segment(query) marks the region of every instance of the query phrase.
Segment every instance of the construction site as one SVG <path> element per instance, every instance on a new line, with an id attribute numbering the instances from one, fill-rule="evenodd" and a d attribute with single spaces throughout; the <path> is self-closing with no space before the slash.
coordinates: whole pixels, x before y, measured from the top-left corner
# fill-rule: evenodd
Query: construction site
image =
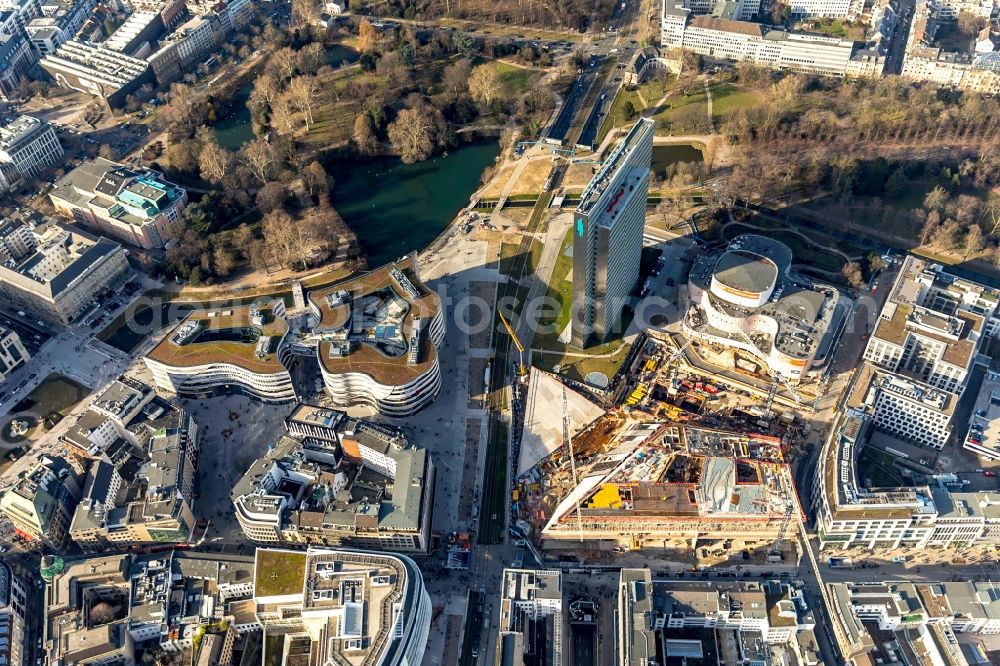
<path id="1" fill-rule="evenodd" d="M 782 437 L 750 431 L 733 431 L 704 423 L 709 420 L 668 403 L 651 411 L 627 405 L 604 411 L 548 374 L 534 371 L 526 414 L 525 436 L 546 441 L 547 447 L 523 447 L 511 503 L 516 526 L 544 551 L 618 554 L 648 548 L 673 550 L 682 555 L 686 564 L 698 565 L 714 556 L 762 559 L 769 563 L 797 562 L 793 516 L 800 508 L 784 457 Z M 535 400 L 544 401 L 551 416 L 551 405 L 563 404 L 564 416 L 561 428 L 550 426 L 550 431 L 536 431 L 530 404 Z M 532 461 L 530 449 L 542 458 Z"/>

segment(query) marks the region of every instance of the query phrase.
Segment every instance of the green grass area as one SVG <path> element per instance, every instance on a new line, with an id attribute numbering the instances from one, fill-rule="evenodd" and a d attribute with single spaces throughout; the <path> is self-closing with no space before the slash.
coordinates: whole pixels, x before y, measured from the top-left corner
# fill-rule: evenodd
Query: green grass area
<path id="1" fill-rule="evenodd" d="M 46 429 L 50 429 L 71 411 L 81 401 L 89 395 L 90 389 L 58 373 L 51 373 L 33 390 L 10 409 L 12 413 L 23 412 L 29 412 L 34 414 L 43 421 Z"/>
<path id="2" fill-rule="evenodd" d="M 639 86 L 639 92 L 649 105 L 654 105 L 670 91 L 675 89 L 679 83 L 679 76 L 672 74 L 662 79 L 655 77 L 647 81 Z"/>
<path id="3" fill-rule="evenodd" d="M 484 487 L 480 512 L 478 542 L 482 544 L 492 544 L 501 543 L 506 522 L 506 502 L 508 489 L 507 476 L 507 447 L 509 435 L 509 425 L 504 421 L 493 415 L 490 423 L 484 472 Z"/>
<path id="4" fill-rule="evenodd" d="M 257 596 L 275 596 L 295 594 L 301 594 L 303 590 L 306 554 L 301 552 L 259 549 L 256 554 L 255 579 L 255 591 Z M 266 650 L 270 650 L 269 644 Z"/>
<path id="5" fill-rule="evenodd" d="M 520 95 L 529 89 L 542 76 L 542 72 L 532 69 L 520 67 L 504 62 L 498 60 L 497 65 L 501 77 L 509 92 Z"/>
<path id="6" fill-rule="evenodd" d="M 865 34 L 865 27 L 860 23 L 854 23 L 831 18 L 818 18 L 816 19 L 806 19 L 796 24 L 795 28 L 807 32 L 845 39 L 858 40 L 864 39 Z"/>
<path id="7" fill-rule="evenodd" d="M 639 113 L 643 110 L 643 104 L 637 92 L 629 90 L 623 87 L 619 91 L 607 113 L 597 136 L 597 144 L 601 143 L 612 128 L 624 126 L 634 122 Z M 631 102 L 635 114 L 630 117 L 626 112 L 625 107 L 628 102 Z"/>
<path id="8" fill-rule="evenodd" d="M 565 329 L 571 315 L 572 295 L 572 281 L 570 277 L 573 262 L 572 253 L 573 233 L 571 229 L 561 242 L 546 292 L 546 298 L 554 300 L 558 305 L 558 310 L 554 312 L 549 308 L 542 310 L 539 315 L 539 330 L 535 335 L 536 342 L 543 346 L 554 343 L 560 332 Z"/>
<path id="9" fill-rule="evenodd" d="M 520 243 L 510 243 L 502 242 L 500 252 L 499 269 L 502 274 L 509 276 L 514 276 L 516 272 L 520 271 L 522 267 L 522 262 L 517 258 L 521 256 Z M 529 253 L 527 264 L 523 266 L 525 274 L 531 274 L 536 270 L 542 251 L 543 247 L 541 242 L 533 239 L 530 244 Z"/>
<path id="10" fill-rule="evenodd" d="M 704 90 L 699 82 L 688 84 L 688 94 L 675 93 L 668 98 L 664 107 L 659 110 L 653 117 L 658 133 L 680 134 L 698 134 L 705 133 L 708 129 L 707 100 Z"/>
<path id="11" fill-rule="evenodd" d="M 713 101 L 713 121 L 718 124 L 726 114 L 739 109 L 752 107 L 761 103 L 761 97 L 755 92 L 741 90 L 731 84 L 721 83 L 711 83 L 710 87 Z"/>
<path id="12" fill-rule="evenodd" d="M 284 634 L 278 635 L 270 635 L 266 637 L 264 649 L 264 657 L 263 662 L 264 666 L 281 666 L 284 649 Z"/>

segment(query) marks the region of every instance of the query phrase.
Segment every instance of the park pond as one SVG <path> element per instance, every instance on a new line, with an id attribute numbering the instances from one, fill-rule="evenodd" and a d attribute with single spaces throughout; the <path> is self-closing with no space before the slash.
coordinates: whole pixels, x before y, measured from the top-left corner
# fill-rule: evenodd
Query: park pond
<path id="1" fill-rule="evenodd" d="M 325 165 L 335 181 L 333 205 L 357 236 L 366 254 L 369 267 L 377 267 L 415 250 L 421 250 L 431 243 L 468 202 L 471 195 L 479 186 L 482 172 L 494 163 L 499 151 L 499 145 L 494 139 L 464 144 L 442 155 L 418 163 L 404 164 L 399 158 L 386 157 L 363 161 L 337 160 Z"/>
<path id="2" fill-rule="evenodd" d="M 658 177 L 663 178 L 667 167 L 673 164 L 688 162 L 689 163 L 699 163 L 703 161 L 703 152 L 701 147 L 691 144 L 672 144 L 670 145 L 659 145 L 653 147 L 651 169 Z"/>

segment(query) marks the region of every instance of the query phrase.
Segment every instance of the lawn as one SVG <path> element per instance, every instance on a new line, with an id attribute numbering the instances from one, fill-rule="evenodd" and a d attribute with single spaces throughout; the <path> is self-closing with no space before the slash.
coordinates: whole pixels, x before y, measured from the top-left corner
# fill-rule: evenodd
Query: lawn
<path id="1" fill-rule="evenodd" d="M 614 127 L 624 126 L 632 123 L 644 107 L 638 93 L 623 87 L 616 96 L 606 116 L 598 133 L 597 140 L 598 145 L 603 141 L 609 131 Z M 628 102 L 632 103 L 634 114 L 630 117 L 626 112 L 625 107 Z"/>
<path id="2" fill-rule="evenodd" d="M 668 92 L 676 88 L 679 81 L 679 77 L 675 75 L 670 75 L 663 79 L 656 77 L 647 81 L 639 86 L 639 92 L 649 105 L 655 105 Z"/>
<path id="3" fill-rule="evenodd" d="M 713 101 L 713 121 L 718 124 L 726 114 L 739 109 L 752 107 L 761 103 L 761 99 L 758 93 L 750 91 L 740 90 L 731 84 L 721 83 L 711 83 L 710 87 Z"/>
<path id="4" fill-rule="evenodd" d="M 504 240 L 501 244 L 499 264 L 499 269 L 502 274 L 510 276 L 521 269 L 522 265 L 520 246 L 520 242 L 511 242 Z M 530 244 L 529 256 L 527 263 L 524 267 L 524 275 L 531 275 L 536 270 L 542 251 L 542 244 L 540 241 L 533 239 Z"/>
<path id="5" fill-rule="evenodd" d="M 500 76 L 509 91 L 518 95 L 522 94 L 530 88 L 542 76 L 542 72 L 537 70 L 513 65 L 502 61 L 496 61 Z"/>
<path id="6" fill-rule="evenodd" d="M 653 116 L 657 129 L 664 130 L 671 134 L 699 134 L 708 130 L 707 101 L 704 90 L 701 85 L 689 87 L 689 94 L 676 93 L 669 97 L 663 109 Z"/>
<path id="7" fill-rule="evenodd" d="M 306 554 L 302 552 L 262 549 L 258 549 L 256 554 L 255 577 L 255 592 L 258 597 L 289 595 L 302 593 L 304 582 Z"/>
<path id="8" fill-rule="evenodd" d="M 559 305 L 559 310 L 555 317 L 547 316 L 552 312 L 548 308 L 539 314 L 539 328 L 549 330 L 549 332 L 536 332 L 535 339 L 544 348 L 551 344 L 558 345 L 557 338 L 569 322 L 572 302 L 572 281 L 570 277 L 573 260 L 572 255 L 573 231 L 569 230 L 563 240 L 551 274 L 546 293 L 546 298 L 554 299 Z"/>
<path id="9" fill-rule="evenodd" d="M 33 413 L 43 423 L 46 430 L 50 429 L 71 411 L 81 401 L 89 395 L 90 389 L 58 373 L 52 373 L 47 376 L 32 392 L 18 402 L 12 409 L 11 413 Z"/>

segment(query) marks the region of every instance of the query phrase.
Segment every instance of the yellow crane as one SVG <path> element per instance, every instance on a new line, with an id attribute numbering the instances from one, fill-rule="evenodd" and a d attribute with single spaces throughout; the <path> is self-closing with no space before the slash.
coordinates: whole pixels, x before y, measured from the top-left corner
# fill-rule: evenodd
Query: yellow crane
<path id="1" fill-rule="evenodd" d="M 501 322 L 510 336 L 516 347 L 519 352 L 519 360 L 517 369 L 519 381 L 523 382 L 526 381 L 527 369 L 524 362 L 524 355 L 525 349 L 519 339 L 512 327 L 502 313 L 498 311 L 497 313 Z"/>

